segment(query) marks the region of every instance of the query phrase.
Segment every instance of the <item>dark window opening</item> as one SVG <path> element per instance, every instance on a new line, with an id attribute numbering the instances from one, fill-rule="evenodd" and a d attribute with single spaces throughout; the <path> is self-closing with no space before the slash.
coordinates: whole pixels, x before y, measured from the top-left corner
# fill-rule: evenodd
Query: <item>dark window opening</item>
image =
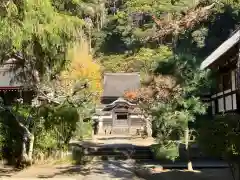
<path id="1" fill-rule="evenodd" d="M 124 120 L 128 118 L 128 115 L 126 114 L 118 114 L 117 116 L 117 120 Z"/>
<path id="2" fill-rule="evenodd" d="M 110 104 L 119 98 L 117 97 L 101 97 L 101 104 Z"/>
<path id="3" fill-rule="evenodd" d="M 139 27 L 143 27 L 145 23 L 146 24 L 152 22 L 152 18 L 151 14 L 147 13 L 139 12 L 134 12 L 136 13 L 132 13 L 131 15 L 133 23 L 134 26 Z"/>
<path id="4" fill-rule="evenodd" d="M 207 114 L 211 114 L 215 113 L 215 111 L 214 113 L 211 105 L 211 104 L 210 102 L 207 108 Z"/>
<path id="5" fill-rule="evenodd" d="M 219 112 L 218 107 L 218 99 L 216 99 L 214 100 L 215 106 L 215 110 L 214 114 L 215 114 Z"/>
<path id="6" fill-rule="evenodd" d="M 238 93 L 236 95 L 236 101 L 237 105 L 236 103 L 237 107 L 237 112 L 240 113 L 240 107 L 239 109 L 240 105 L 240 97 Z"/>
<path id="7" fill-rule="evenodd" d="M 32 99 L 33 99 L 35 94 L 34 93 L 33 91 L 22 91 L 22 94 L 23 102 L 27 104 L 31 104 L 32 103 Z"/>
<path id="8" fill-rule="evenodd" d="M 223 90 L 226 90 L 231 89 L 231 75 L 229 71 L 228 73 L 224 74 L 223 75 Z"/>
<path id="9" fill-rule="evenodd" d="M 220 74 L 217 78 L 217 92 L 222 92 L 223 90 L 222 76 Z"/>
<path id="10" fill-rule="evenodd" d="M 20 99 L 20 92 L 16 91 L 6 91 L 4 94 L 4 103 L 7 105 L 11 105 L 15 103 L 16 103 L 16 101 L 19 97 Z"/>
<path id="11" fill-rule="evenodd" d="M 226 90 L 231 89 L 231 71 L 227 72 L 229 73 L 220 74 L 217 78 L 217 92 L 221 92 Z"/>

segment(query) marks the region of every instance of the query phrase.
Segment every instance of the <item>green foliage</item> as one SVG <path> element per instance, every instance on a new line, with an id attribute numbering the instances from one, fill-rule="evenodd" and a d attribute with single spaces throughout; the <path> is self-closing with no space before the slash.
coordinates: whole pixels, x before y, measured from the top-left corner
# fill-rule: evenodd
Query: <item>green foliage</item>
<path id="1" fill-rule="evenodd" d="M 77 126 L 76 130 L 74 134 L 74 138 L 79 139 L 77 140 L 89 139 L 87 138 L 92 138 L 92 131 L 93 131 L 92 127 L 92 123 L 91 121 L 89 122 L 83 122 L 79 121 L 77 124 Z"/>
<path id="2" fill-rule="evenodd" d="M 52 130 L 46 130 L 46 128 L 42 127 L 43 128 L 39 128 L 39 130 L 34 134 L 36 134 L 35 139 L 34 145 L 35 149 L 34 150 L 35 154 L 41 153 L 39 152 L 45 153 L 49 150 L 57 149 L 59 145 L 58 139 L 56 131 Z"/>
<path id="3" fill-rule="evenodd" d="M 155 159 L 162 160 L 169 160 L 174 161 L 178 156 L 179 158 L 179 149 L 178 145 L 179 146 L 176 142 L 174 143 L 175 142 L 171 142 L 169 143 L 164 145 L 162 144 L 153 145 L 152 148 L 153 154 L 154 152 Z"/>
<path id="4" fill-rule="evenodd" d="M 77 110 L 78 109 L 68 104 L 69 105 L 62 105 L 55 107 L 53 106 L 49 108 L 46 116 L 46 109 L 45 107 L 45 111 L 41 111 L 42 114 L 39 114 L 39 117 L 44 117 L 45 119 L 44 123 L 42 124 L 43 126 L 43 132 L 41 133 L 51 133 L 49 134 L 45 134 L 48 136 L 53 135 L 52 140 L 50 139 L 49 146 L 53 146 L 54 144 L 60 147 L 64 145 L 68 145 L 69 142 L 73 136 L 74 132 L 75 132 L 77 127 L 77 123 L 79 120 L 79 115 Z"/>
<path id="5" fill-rule="evenodd" d="M 128 72 L 139 72 L 143 75 L 149 74 L 150 73 L 154 71 L 159 62 L 165 61 L 167 59 L 172 56 L 172 52 L 170 48 L 166 46 L 160 46 L 159 48 L 155 49 L 145 48 L 141 48 L 138 52 L 133 55 L 124 54 L 114 55 L 105 56 L 101 58 L 101 63 L 103 64 L 105 73 L 106 72 L 121 72 L 119 71 Z"/>
<path id="6" fill-rule="evenodd" d="M 75 164 L 82 164 L 84 159 L 84 152 L 83 148 L 79 147 L 74 147 L 72 151 L 72 159 L 73 157 L 72 161 L 73 160 Z"/>
<path id="7" fill-rule="evenodd" d="M 195 58 L 190 56 L 186 56 L 180 55 L 182 56 L 176 56 L 165 61 L 159 62 L 159 65 L 155 71 L 155 73 L 159 74 L 169 75 L 173 76 L 177 83 L 179 89 L 167 104 L 164 104 L 160 101 L 158 107 L 165 109 L 158 112 L 163 113 L 169 111 L 174 111 L 173 117 L 176 117 L 176 119 L 189 121 L 196 119 L 193 117 L 197 114 L 204 114 L 206 107 L 200 100 L 199 96 L 203 89 L 209 89 L 211 82 L 208 78 L 210 74 L 206 71 L 200 71 L 198 68 L 198 64 Z"/>
<path id="8" fill-rule="evenodd" d="M 168 152 L 165 144 L 173 144 L 177 141 L 182 141 L 184 136 L 184 132 L 189 126 L 189 122 L 195 122 L 197 115 L 202 115 L 206 113 L 207 106 L 201 100 L 199 96 L 202 89 L 207 89 L 210 84 L 205 82 L 207 82 L 209 73 L 200 71 L 197 64 L 195 59 L 188 56 L 175 56 L 175 57 L 159 63 L 159 65 L 155 72 L 155 73 L 159 74 L 171 75 L 175 79 L 177 83 L 176 85 L 177 89 L 170 99 L 166 102 L 162 101 L 155 101 L 154 105 L 152 109 L 153 128 L 155 136 L 159 143 L 160 149 L 158 150 L 164 154 L 165 150 Z M 175 152 L 171 150 L 172 146 L 170 146 L 169 154 Z"/>
<path id="9" fill-rule="evenodd" d="M 159 14 L 169 12 L 179 12 L 182 10 L 186 9 L 187 7 L 191 7 L 195 5 L 193 1 L 185 0 L 177 1 L 176 0 L 174 4 L 170 1 L 169 0 L 157 1 L 151 0 L 147 1 L 143 0 L 133 0 L 131 1 L 127 1 L 126 5 L 128 9 L 128 11 L 133 12 L 150 12 L 154 14 Z"/>
<path id="10" fill-rule="evenodd" d="M 36 1 L 32 0 L 10 1 L 7 0 L 2 7 L 4 10 L 1 16 L 0 24 L 2 28 L 0 30 L 0 41 L 2 45 L 0 49 L 1 61 L 5 61 L 10 58 L 14 58 L 19 62 L 19 66 L 14 67 L 14 71 L 18 70 L 18 75 L 17 79 L 24 79 L 23 81 L 29 80 L 25 78 L 31 78 L 34 76 L 33 71 L 38 71 L 40 80 L 47 72 L 50 76 L 58 72 L 64 67 L 68 60 L 66 55 L 69 49 L 77 39 L 83 23 L 82 19 L 57 12 L 53 6 L 51 0 Z M 24 67 L 27 72 L 23 72 L 22 67 Z M 49 69 L 51 69 L 51 73 L 49 74 Z M 36 80 L 36 79 L 28 79 L 30 80 Z"/>
<path id="11" fill-rule="evenodd" d="M 3 149 L 4 148 L 4 144 L 6 136 L 4 136 L 4 130 L 3 132 L 4 128 L 3 129 L 4 126 L 1 122 L 0 124 L 0 129 L 2 133 L 0 135 L 0 149 Z M 0 159 L 4 158 L 3 157 L 3 153 L 1 150 L 0 155 Z M 2 121 L 1 119 L 0 121 Z"/>
<path id="12" fill-rule="evenodd" d="M 1 136 L 0 134 L 1 144 L 1 156 L 2 158 L 7 160 L 10 164 L 12 163 L 16 163 L 16 157 L 19 157 L 21 152 L 22 133 L 20 129 L 15 121 L 15 116 L 8 111 L 5 110 L 3 105 L 0 105 L 1 110 L 0 111 L 0 128 Z"/>
<path id="13" fill-rule="evenodd" d="M 81 15 L 78 12 L 84 3 L 81 1 L 60 1 L 44 0 L 40 1 L 30 0 L 21 0 L 17 1 L 5 0 L 0 3 L 1 12 L 0 15 L 0 37 L 1 47 L 0 49 L 1 63 L 13 58 L 16 63 L 10 68 L 16 75 L 12 81 L 28 82 L 29 86 L 52 84 L 57 75 L 64 69 L 66 64 L 71 60 L 68 54 L 74 45 L 78 44 L 83 36 L 83 30 L 84 22 Z M 5 111 L 1 111 L 1 146 L 4 153 L 4 157 L 9 158 L 17 159 L 22 155 L 23 135 L 25 139 L 26 132 L 32 133 L 35 137 L 34 146 L 34 154 L 51 152 L 53 150 L 66 148 L 71 138 L 73 137 L 77 127 L 77 123 L 83 119 L 90 116 L 90 110 L 86 109 L 93 103 L 86 100 L 87 90 L 79 94 L 79 98 L 73 100 L 69 98 L 70 102 L 60 102 L 59 106 L 54 104 L 48 99 L 46 104 L 40 107 L 33 107 L 30 105 L 17 104 L 10 108 L 11 112 L 4 107 Z M 99 10 L 95 7 L 97 14 Z"/>
<path id="14" fill-rule="evenodd" d="M 240 139 L 239 130 L 240 116 L 237 114 L 223 114 L 225 115 L 221 115 L 217 116 L 212 120 L 207 119 L 201 123 L 201 126 L 199 130 L 199 135 L 198 139 L 199 143 L 205 152 L 213 156 L 225 158 L 227 160 L 231 162 L 236 162 L 238 163 L 240 152 L 240 146 L 239 137 Z"/>

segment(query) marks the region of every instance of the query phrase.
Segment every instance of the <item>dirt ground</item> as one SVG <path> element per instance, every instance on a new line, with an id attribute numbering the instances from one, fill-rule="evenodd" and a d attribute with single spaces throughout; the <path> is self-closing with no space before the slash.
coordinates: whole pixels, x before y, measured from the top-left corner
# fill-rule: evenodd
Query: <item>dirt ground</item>
<path id="1" fill-rule="evenodd" d="M 8 168 L 0 168 L 0 179 L 12 179 L 10 180 L 19 179 L 29 179 L 29 180 L 34 178 L 39 179 L 59 179 L 63 180 L 65 179 L 74 180 L 72 179 L 81 180 L 108 180 L 112 179 L 119 180 L 165 180 L 211 180 L 233 180 L 229 168 L 211 169 L 203 169 L 192 172 L 180 170 L 167 170 L 163 172 L 154 174 L 143 178 L 138 178 L 132 173 L 131 168 L 126 164 L 129 162 L 109 162 L 96 162 L 93 164 L 86 166 L 73 166 L 68 164 L 64 165 L 35 165 L 29 168 L 19 172 L 15 172 Z"/>
<path id="2" fill-rule="evenodd" d="M 35 178 L 40 179 L 59 179 L 63 180 L 63 178 L 67 180 L 67 179 L 72 180 L 74 179 L 79 180 L 105 180 L 120 179 L 125 180 L 129 179 L 136 180 L 140 180 L 135 175 L 130 169 L 127 162 L 120 163 L 116 161 L 110 161 L 106 162 L 94 162 L 91 164 L 85 166 L 77 165 L 72 165 L 68 164 L 64 165 L 35 165 L 22 171 L 18 172 L 9 171 L 5 168 L 4 172 L 2 167 L 2 172 L 0 175 L 0 179 L 9 179 L 13 180 L 22 179 L 31 179 Z"/>

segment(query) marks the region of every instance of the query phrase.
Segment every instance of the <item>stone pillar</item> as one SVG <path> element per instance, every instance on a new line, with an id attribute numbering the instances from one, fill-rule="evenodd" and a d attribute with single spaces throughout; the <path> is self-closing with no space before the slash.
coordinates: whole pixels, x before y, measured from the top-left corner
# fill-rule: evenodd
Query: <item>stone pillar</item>
<path id="1" fill-rule="evenodd" d="M 98 125 L 98 134 L 100 134 L 104 133 L 103 126 L 103 120 L 102 116 L 99 116 L 98 121 L 99 122 Z"/>
<path id="2" fill-rule="evenodd" d="M 149 116 L 146 120 L 146 125 L 147 129 L 148 137 L 152 137 L 152 126 L 151 119 Z"/>

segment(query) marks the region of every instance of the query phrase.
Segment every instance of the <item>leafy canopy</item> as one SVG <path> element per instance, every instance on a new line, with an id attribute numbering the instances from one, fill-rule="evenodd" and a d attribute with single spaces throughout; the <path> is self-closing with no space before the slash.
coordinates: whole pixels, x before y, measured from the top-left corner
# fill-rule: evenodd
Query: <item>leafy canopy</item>
<path id="1" fill-rule="evenodd" d="M 73 45 L 80 36 L 81 28 L 82 30 L 83 21 L 76 17 L 57 12 L 53 6 L 51 0 L 23 0 L 15 1 L 7 0 L 1 2 L 1 6 L 2 10 L 0 24 L 0 39 L 1 47 L 0 49 L 1 61 L 5 61 L 11 58 L 15 58 L 17 62 L 17 66 L 13 69 L 18 71 L 22 78 L 34 80 L 34 75 L 41 79 L 46 73 L 50 76 L 53 76 L 61 70 L 68 61 L 67 56 L 67 52 L 69 48 L 73 47 Z M 33 74 L 37 72 L 38 75 Z"/>

